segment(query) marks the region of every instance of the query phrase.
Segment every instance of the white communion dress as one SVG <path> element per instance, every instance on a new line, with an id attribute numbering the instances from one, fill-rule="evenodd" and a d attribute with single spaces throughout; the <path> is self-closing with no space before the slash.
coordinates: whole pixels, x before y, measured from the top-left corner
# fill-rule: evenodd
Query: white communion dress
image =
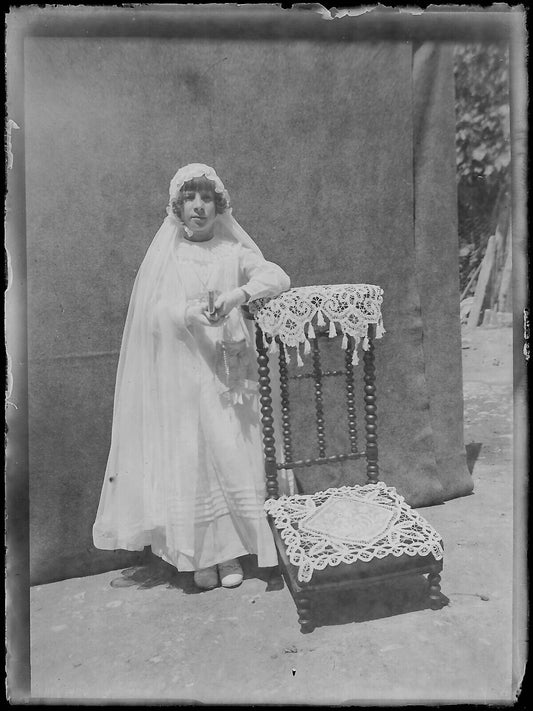
<path id="1" fill-rule="evenodd" d="M 264 511 L 265 487 L 257 382 L 257 365 L 252 322 L 245 320 L 239 307 L 232 310 L 222 326 L 185 325 L 186 304 L 205 297 L 209 289 L 220 293 L 243 285 L 251 299 L 277 295 L 290 287 L 289 278 L 279 266 L 265 260 L 258 249 L 252 249 L 233 237 L 224 221 L 217 221 L 213 238 L 204 242 L 189 241 L 179 222 L 170 215 L 156 236 L 139 271 L 130 304 L 119 362 L 110 454 L 93 532 L 94 545 L 101 549 L 141 550 L 149 545 L 154 553 L 182 571 L 198 570 L 246 554 L 257 554 L 259 567 L 277 565 L 275 546 Z"/>

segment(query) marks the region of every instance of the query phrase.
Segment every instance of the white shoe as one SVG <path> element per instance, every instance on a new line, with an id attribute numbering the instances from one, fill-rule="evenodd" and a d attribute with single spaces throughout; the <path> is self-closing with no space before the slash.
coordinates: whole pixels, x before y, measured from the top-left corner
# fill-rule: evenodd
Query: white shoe
<path id="1" fill-rule="evenodd" d="M 207 568 L 199 570 L 194 572 L 194 581 L 197 587 L 208 590 L 218 587 L 219 580 L 218 579 L 217 569 L 215 565 Z"/>
<path id="2" fill-rule="evenodd" d="M 230 588 L 239 586 L 243 580 L 243 572 L 241 566 L 237 559 L 233 559 L 218 565 L 218 570 L 221 583 L 223 587 Z"/>

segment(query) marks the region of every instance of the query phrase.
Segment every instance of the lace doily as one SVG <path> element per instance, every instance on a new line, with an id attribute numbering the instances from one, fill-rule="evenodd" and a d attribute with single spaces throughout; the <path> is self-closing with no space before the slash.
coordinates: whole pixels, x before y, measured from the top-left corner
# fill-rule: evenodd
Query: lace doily
<path id="1" fill-rule="evenodd" d="M 304 365 L 299 349 L 302 344 L 304 355 L 311 352 L 310 340 L 316 338 L 315 327 L 326 327 L 329 320 L 329 338 L 342 334 L 342 349 L 348 349 L 348 337 L 354 339 L 352 363 L 358 364 L 357 346 L 363 338 L 363 349 L 367 351 L 368 343 L 366 335 L 369 324 L 376 325 L 375 338 L 381 338 L 384 333 L 381 311 L 383 291 L 379 286 L 364 284 L 343 284 L 341 285 L 318 285 L 293 288 L 272 299 L 265 298 L 250 302 L 249 309 L 264 334 L 272 337 L 269 349 L 270 354 L 277 351 L 276 336 L 282 342 L 283 347 L 296 347 L 298 365 Z M 290 353 L 286 350 L 286 359 L 290 362 Z"/>
<path id="2" fill-rule="evenodd" d="M 440 536 L 425 519 L 409 507 L 393 487 L 388 487 L 382 482 L 360 486 L 333 488 L 310 495 L 292 495 L 266 501 L 264 506 L 267 513 L 271 516 L 285 543 L 290 562 L 298 568 L 298 578 L 300 582 L 310 582 L 314 570 L 322 570 L 329 565 L 335 566 L 341 563 L 367 562 L 375 558 L 381 559 L 388 555 L 433 555 L 437 561 L 443 558 L 443 549 Z"/>

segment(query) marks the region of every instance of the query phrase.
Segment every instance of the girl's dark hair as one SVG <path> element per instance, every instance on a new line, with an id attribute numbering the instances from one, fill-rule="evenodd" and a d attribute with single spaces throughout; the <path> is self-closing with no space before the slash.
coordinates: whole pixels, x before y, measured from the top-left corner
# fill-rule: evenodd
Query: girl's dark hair
<path id="1" fill-rule="evenodd" d="M 192 179 L 184 183 L 176 197 L 170 200 L 170 205 L 173 213 L 177 218 L 181 219 L 182 213 L 182 209 L 184 202 L 184 193 L 189 191 L 196 192 L 203 192 L 208 191 L 212 193 L 214 200 L 216 213 L 221 215 L 228 207 L 228 203 L 222 194 L 215 191 L 215 185 L 213 181 L 203 176 Z"/>

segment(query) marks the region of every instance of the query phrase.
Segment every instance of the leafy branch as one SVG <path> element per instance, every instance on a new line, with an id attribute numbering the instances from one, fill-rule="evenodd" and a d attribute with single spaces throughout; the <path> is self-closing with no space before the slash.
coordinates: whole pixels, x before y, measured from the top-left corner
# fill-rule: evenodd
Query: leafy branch
<path id="1" fill-rule="evenodd" d="M 505 46 L 476 44 L 472 45 L 459 45 L 455 48 L 454 65 L 456 100 L 456 155 L 458 190 L 461 290 L 481 263 L 488 239 L 494 232 L 508 200 L 510 177 L 510 133 L 509 120 L 508 53 Z"/>

